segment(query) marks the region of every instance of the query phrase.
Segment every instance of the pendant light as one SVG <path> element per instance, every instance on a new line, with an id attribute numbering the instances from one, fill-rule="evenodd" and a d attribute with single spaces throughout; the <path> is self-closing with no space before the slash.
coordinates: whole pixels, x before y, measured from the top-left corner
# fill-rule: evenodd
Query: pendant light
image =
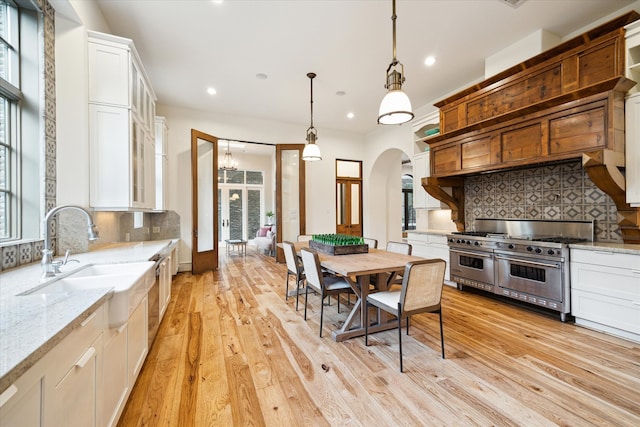
<path id="1" fill-rule="evenodd" d="M 322 160 L 321 154 L 318 145 L 316 144 L 317 136 L 317 131 L 313 125 L 313 80 L 317 75 L 314 73 L 308 73 L 307 76 L 310 80 L 310 108 L 311 116 L 310 126 L 307 130 L 307 134 L 306 137 L 307 143 L 303 151 L 302 158 L 305 161 L 317 161 Z"/>
<path id="2" fill-rule="evenodd" d="M 396 59 L 396 5 L 395 0 L 392 1 L 393 54 L 393 59 L 386 71 L 386 82 L 385 87 L 388 91 L 380 104 L 378 122 L 380 124 L 401 124 L 409 121 L 414 117 L 410 100 L 406 94 L 402 89 L 402 85 L 405 81 L 403 64 Z"/>
<path id="3" fill-rule="evenodd" d="M 230 151 L 229 145 L 229 141 L 227 139 L 227 150 L 222 161 L 219 162 L 219 169 L 227 171 L 232 171 L 237 170 L 237 161 L 234 160 Z"/>

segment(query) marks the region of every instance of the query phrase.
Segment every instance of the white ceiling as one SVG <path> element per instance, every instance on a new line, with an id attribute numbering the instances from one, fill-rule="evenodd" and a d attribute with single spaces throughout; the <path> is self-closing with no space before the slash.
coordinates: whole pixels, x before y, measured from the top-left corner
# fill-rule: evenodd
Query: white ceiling
<path id="1" fill-rule="evenodd" d="M 201 110 L 299 124 L 303 136 L 309 124 L 309 71 L 317 74 L 314 84 L 314 124 L 321 134 L 323 128 L 365 133 L 375 129 L 379 103 L 384 95 L 385 71 L 392 58 L 391 0 L 264 0 L 260 1 L 238 0 L 97 0 L 113 34 L 133 39 L 157 95 L 159 104 L 179 106 Z M 434 102 L 484 77 L 484 59 L 541 28 L 565 38 L 593 22 L 634 4 L 634 0 L 527 0 L 515 9 L 501 0 L 397 0 L 397 58 L 404 64 L 406 79 L 404 87 L 415 109 Z M 427 68 L 423 63 L 427 55 L 437 56 L 436 65 Z M 208 86 L 218 90 L 214 97 L 206 93 Z M 257 73 L 265 73 L 268 79 L 257 79 Z M 356 115 L 352 120 L 346 118 L 349 111 Z M 342 97 L 335 94 L 339 91 L 347 92 Z"/>

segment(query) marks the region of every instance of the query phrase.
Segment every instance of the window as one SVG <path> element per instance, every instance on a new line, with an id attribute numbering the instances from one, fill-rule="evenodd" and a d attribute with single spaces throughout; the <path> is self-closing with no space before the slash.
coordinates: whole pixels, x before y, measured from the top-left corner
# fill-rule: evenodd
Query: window
<path id="1" fill-rule="evenodd" d="M 42 44 L 39 40 L 39 28 L 41 15 L 35 10 L 18 7 L 12 0 L 0 0 L 0 242 L 4 242 L 40 238 L 41 180 L 40 171 L 41 157 L 40 150 L 42 138 L 40 134 L 40 120 L 42 113 L 39 107 L 42 91 L 39 81 L 42 68 L 39 58 Z M 28 1 L 23 3 L 32 8 Z"/>
<path id="2" fill-rule="evenodd" d="M 416 228 L 415 210 L 413 207 L 413 177 L 407 174 L 402 177 L 403 206 L 402 221 L 402 231 L 415 230 Z"/>

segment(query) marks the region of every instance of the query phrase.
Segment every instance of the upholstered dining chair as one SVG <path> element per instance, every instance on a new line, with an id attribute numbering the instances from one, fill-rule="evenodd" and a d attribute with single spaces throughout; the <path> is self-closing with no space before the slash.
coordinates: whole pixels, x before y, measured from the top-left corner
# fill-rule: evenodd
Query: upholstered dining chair
<path id="1" fill-rule="evenodd" d="M 322 330 L 324 306 L 324 299 L 328 296 L 337 295 L 338 302 L 337 305 L 338 312 L 340 312 L 340 306 L 339 293 L 353 293 L 353 290 L 349 284 L 344 278 L 333 275 L 323 275 L 319 259 L 317 252 L 305 248 L 301 248 L 301 256 L 306 278 L 305 305 L 304 319 L 307 320 L 307 305 L 309 288 L 311 288 L 321 295 L 320 304 L 321 308 L 320 315 L 320 337 L 322 337 Z"/>
<path id="2" fill-rule="evenodd" d="M 408 243 L 402 242 L 392 241 L 388 241 L 386 247 L 386 251 L 408 255 L 412 255 L 412 245 Z M 402 275 L 397 273 L 391 273 L 387 279 L 387 287 L 394 285 L 398 285 L 402 284 Z"/>
<path id="3" fill-rule="evenodd" d="M 283 247 L 287 268 L 285 297 L 286 301 L 288 299 L 290 276 L 294 276 L 296 280 L 296 311 L 298 310 L 299 298 L 299 293 L 301 288 L 301 284 L 304 282 L 305 276 L 303 267 L 296 253 L 295 247 L 293 243 L 284 240 Z"/>
<path id="4" fill-rule="evenodd" d="M 401 319 L 406 318 L 406 333 L 409 334 L 409 316 L 420 313 L 439 313 L 442 359 L 445 357 L 441 302 L 446 262 L 441 259 L 425 259 L 408 263 L 405 268 L 401 290 L 388 291 L 373 293 L 368 295 L 366 300 L 367 306 L 371 305 L 387 312 L 397 317 L 398 321 L 398 330 L 400 365 L 400 372 L 403 371 Z M 369 317 L 367 308 L 365 312 L 365 345 L 368 346 L 368 337 Z"/>

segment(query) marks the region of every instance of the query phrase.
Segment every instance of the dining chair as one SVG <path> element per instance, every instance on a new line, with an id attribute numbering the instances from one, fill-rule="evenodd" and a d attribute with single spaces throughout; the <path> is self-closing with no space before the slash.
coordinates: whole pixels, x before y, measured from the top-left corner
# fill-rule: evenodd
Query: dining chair
<path id="1" fill-rule="evenodd" d="M 338 314 L 340 311 L 340 306 L 339 293 L 353 293 L 353 290 L 349 284 L 344 278 L 333 275 L 329 275 L 323 274 L 317 252 L 305 248 L 301 248 L 301 256 L 306 278 L 305 305 L 304 319 L 307 320 L 307 305 L 309 288 L 311 288 L 320 294 L 321 299 L 320 323 L 320 337 L 322 337 L 322 329 L 324 305 L 324 299 L 328 296 L 337 295 L 338 302 L 337 304 Z"/>
<path id="2" fill-rule="evenodd" d="M 296 280 L 296 311 L 298 310 L 299 298 L 299 292 L 301 288 L 301 283 L 303 283 L 305 278 L 304 270 L 296 253 L 295 247 L 293 243 L 284 240 L 283 247 L 287 268 L 286 281 L 285 298 L 287 301 L 288 297 L 290 276 L 294 276 Z"/>
<path id="3" fill-rule="evenodd" d="M 402 242 L 392 241 L 388 241 L 386 247 L 386 251 L 408 255 L 412 255 L 412 245 L 408 243 Z M 391 273 L 387 279 L 387 287 L 394 285 L 398 285 L 402 284 L 402 274 L 396 273 Z"/>
<path id="4" fill-rule="evenodd" d="M 406 333 L 409 334 L 409 316 L 420 313 L 439 313 L 442 359 L 445 357 L 441 302 L 446 262 L 441 259 L 425 259 L 407 263 L 404 272 L 401 290 L 386 291 L 369 294 L 366 301 L 367 307 L 365 311 L 365 346 L 368 346 L 368 335 L 369 319 L 368 306 L 372 305 L 397 317 L 398 323 L 399 352 L 400 360 L 400 372 L 403 372 L 402 335 L 401 320 L 406 317 Z"/>
<path id="5" fill-rule="evenodd" d="M 369 246 L 369 248 L 377 249 L 378 243 L 377 239 L 369 238 L 364 237 L 363 239 L 365 243 Z"/>

